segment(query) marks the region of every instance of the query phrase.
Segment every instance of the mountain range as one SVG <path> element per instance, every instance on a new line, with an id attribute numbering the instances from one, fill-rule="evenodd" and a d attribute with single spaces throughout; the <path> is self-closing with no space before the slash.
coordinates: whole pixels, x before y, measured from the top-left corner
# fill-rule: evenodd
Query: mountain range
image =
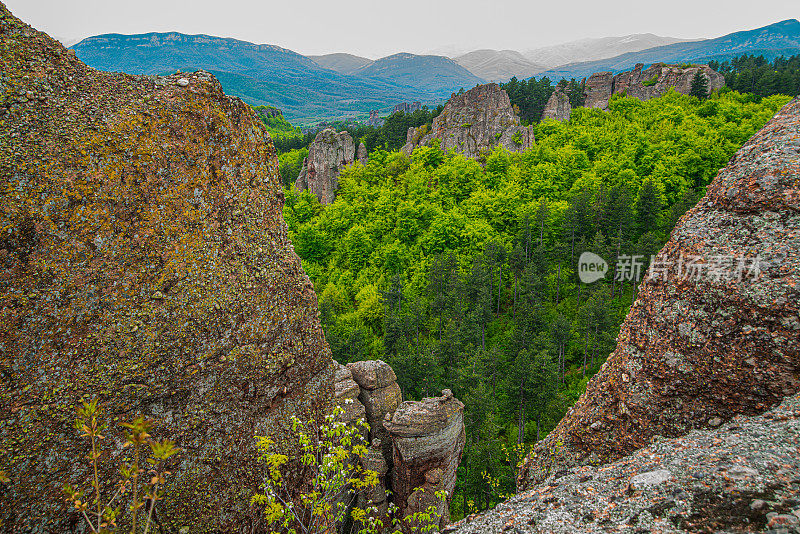
<path id="1" fill-rule="evenodd" d="M 737 32 L 713 39 L 675 43 L 622 54 L 608 59 L 578 62 L 541 72 L 537 76 L 546 76 L 553 80 L 574 78 L 579 79 L 597 72 L 609 71 L 617 73 L 630 69 L 638 63 L 647 65 L 658 62 L 671 63 L 689 62 L 704 63 L 713 60 L 724 61 L 743 54 L 763 55 L 770 60 L 776 57 L 800 54 L 800 20 L 790 19 L 756 29 Z"/>
<path id="2" fill-rule="evenodd" d="M 489 81 L 505 81 L 515 76 L 520 79 L 547 76 L 552 80 L 582 78 L 601 71 L 621 72 L 638 64 L 696 62 L 727 59 L 742 54 L 763 54 L 770 59 L 782 55 L 800 54 L 800 22 L 791 19 L 753 30 L 737 32 L 717 38 L 692 41 L 646 34 L 580 40 L 521 52 L 510 50 L 477 50 L 450 58 L 439 55 L 420 55 L 403 52 L 375 60 L 346 53 L 306 56 L 278 46 L 205 35 L 188 35 L 176 32 L 131 35 L 109 34 L 86 38 L 72 47 L 82 61 L 97 69 L 135 74 L 162 74 L 203 69 L 216 75 L 228 93 L 240 97 L 252 105 L 271 105 L 281 108 L 288 119 L 298 124 L 310 124 L 321 120 L 365 116 L 373 109 L 388 113 L 397 103 L 417 101 L 433 104 L 443 102 L 455 92 Z"/>

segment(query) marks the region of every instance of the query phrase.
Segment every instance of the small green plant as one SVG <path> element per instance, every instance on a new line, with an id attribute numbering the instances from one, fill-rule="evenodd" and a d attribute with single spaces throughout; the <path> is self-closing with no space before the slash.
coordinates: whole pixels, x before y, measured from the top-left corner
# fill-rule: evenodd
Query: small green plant
<path id="1" fill-rule="evenodd" d="M 123 448 L 132 447 L 132 458 L 120 467 L 120 479 L 116 484 L 116 492 L 107 500 L 103 500 L 100 476 L 100 443 L 105 437 L 106 424 L 99 421 L 100 410 L 96 399 L 90 403 L 85 402 L 78 408 L 74 427 L 91 442 L 91 451 L 86 457 L 90 462 L 92 470 L 91 489 L 77 489 L 66 483 L 63 488 L 67 500 L 83 517 L 93 534 L 106 534 L 118 531 L 117 523 L 122 517 L 123 501 L 130 498 L 130 534 L 148 533 L 151 527 L 153 515 L 157 502 L 162 499 L 165 477 L 170 473 L 164 470 L 166 460 L 180 451 L 171 440 L 155 441 L 150 434 L 153 422 L 141 416 L 129 423 L 123 423 L 125 440 Z M 140 515 L 140 510 L 145 507 L 144 514 Z"/>
<path id="2" fill-rule="evenodd" d="M 307 534 L 328 532 L 347 520 L 348 502 L 353 493 L 375 487 L 378 482 L 377 473 L 363 468 L 360 461 L 368 452 L 362 432 L 370 430 L 368 424 L 362 419 L 350 426 L 340 421 L 343 410 L 337 406 L 333 413 L 325 417 L 323 424 L 316 428 L 313 422 L 304 423 L 295 416 L 291 417 L 294 440 L 290 443 L 283 441 L 279 444 L 269 436 L 256 436 L 260 459 L 267 467 L 262 493 L 254 495 L 250 503 L 262 506 L 273 531 L 294 534 L 301 532 Z M 286 483 L 289 472 L 297 472 L 298 468 L 309 475 L 308 488 L 298 496 Z M 375 511 L 358 509 L 352 516 L 355 521 L 370 524 Z M 297 452 L 294 457 L 281 453 L 288 448 Z"/>
<path id="3" fill-rule="evenodd" d="M 649 87 L 655 85 L 658 81 L 660 76 L 656 75 L 652 78 L 641 83 L 645 87 Z"/>
<path id="4" fill-rule="evenodd" d="M 267 469 L 262 487 L 263 492 L 251 497 L 251 504 L 262 506 L 273 534 L 325 534 L 349 527 L 347 531 L 362 534 L 378 534 L 391 525 L 392 530 L 401 529 L 405 532 L 422 533 L 437 531 L 441 517 L 440 509 L 446 504 L 447 492 L 437 491 L 434 498 L 421 488 L 415 489 L 415 495 L 433 504 L 399 519 L 399 510 L 393 502 L 389 503 L 387 517 L 380 518 L 376 507 L 349 506 L 356 494 L 376 487 L 379 480 L 376 472 L 363 468 L 361 460 L 368 453 L 363 433 L 369 432 L 369 426 L 362 418 L 351 425 L 341 422 L 342 408 L 337 406 L 318 428 L 314 422 L 303 422 L 294 415 L 291 420 L 294 439 L 277 443 L 272 437 L 256 436 L 261 461 Z M 290 473 L 306 472 L 309 477 L 303 491 L 298 494 L 286 482 Z M 295 451 L 292 457 L 282 452 L 288 449 Z"/>
<path id="5" fill-rule="evenodd" d="M 521 131 L 517 131 L 512 137 L 512 141 L 518 146 L 521 146 L 523 142 L 522 137 Z"/>

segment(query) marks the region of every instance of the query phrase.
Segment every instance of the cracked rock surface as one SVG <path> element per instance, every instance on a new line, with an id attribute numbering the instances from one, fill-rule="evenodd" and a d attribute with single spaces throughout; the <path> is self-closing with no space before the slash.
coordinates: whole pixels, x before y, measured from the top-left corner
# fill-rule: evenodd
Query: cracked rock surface
<path id="1" fill-rule="evenodd" d="M 800 533 L 800 396 L 791 396 L 777 407 L 759 416 L 737 416 L 716 430 L 695 430 L 681 438 L 661 439 L 629 456 L 608 465 L 562 468 L 539 483 L 486 513 L 469 517 L 443 530 L 448 534 L 518 533 L 562 534 L 575 533 L 652 533 L 667 534 L 709 532 L 770 532 L 774 534 Z"/>

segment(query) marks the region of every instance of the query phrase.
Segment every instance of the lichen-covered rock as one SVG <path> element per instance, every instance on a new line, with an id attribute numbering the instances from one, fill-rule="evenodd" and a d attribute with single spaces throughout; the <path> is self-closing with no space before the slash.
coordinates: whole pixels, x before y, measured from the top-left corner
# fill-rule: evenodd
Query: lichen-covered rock
<path id="1" fill-rule="evenodd" d="M 353 378 L 360 388 L 359 400 L 365 408 L 366 419 L 370 427 L 369 437 L 371 441 L 377 439 L 383 443 L 383 451 L 387 462 L 391 462 L 391 441 L 382 423 L 387 415 L 392 415 L 402 401 L 402 393 L 396 381 L 396 376 L 392 368 L 381 360 L 348 363 L 347 368 L 351 371 Z"/>
<path id="2" fill-rule="evenodd" d="M 550 473 L 575 465 L 598 464 L 613 461 L 646 445 L 656 436 L 679 437 L 694 428 L 714 427 L 737 414 L 756 414 L 800 390 L 800 156 L 800 99 L 786 105 L 761 131 L 748 141 L 708 187 L 706 196 L 682 218 L 650 269 L 650 276 L 622 326 L 616 349 L 560 424 L 538 445 L 523 467 L 519 482 L 523 489 L 546 478 Z"/>
<path id="3" fill-rule="evenodd" d="M 656 63 L 645 69 L 643 64 L 637 64 L 633 70 L 614 75 L 610 72 L 595 73 L 587 79 L 585 90 L 585 107 L 607 109 L 612 95 L 623 94 L 645 101 L 661 96 L 673 89 L 682 94 L 690 94 L 692 83 L 697 71 L 707 78 L 709 92 L 721 89 L 725 84 L 724 77 L 720 74 L 706 65 L 689 66 L 671 65 Z"/>
<path id="4" fill-rule="evenodd" d="M 338 177 L 342 169 L 353 162 L 355 158 L 355 144 L 350 134 L 345 131 L 337 132 L 332 128 L 326 128 L 319 132 L 308 148 L 309 154 L 304 160 L 300 173 L 296 181 L 296 187 L 298 191 L 306 190 L 316 195 L 321 204 L 331 204 L 335 198 L 335 193 L 338 189 Z"/>
<path id="5" fill-rule="evenodd" d="M 256 461 L 255 435 L 273 434 L 278 442 L 287 441 L 290 415 L 308 418 L 326 413 L 333 395 L 333 366 L 320 324 L 314 290 L 291 246 L 282 216 L 283 196 L 274 148 L 260 122 L 245 103 L 225 95 L 213 76 L 202 72 L 162 78 L 102 73 L 85 66 L 57 42 L 23 24 L 0 3 L 0 195 L 0 348 L 0 463 L 11 480 L 0 489 L 0 519 L 8 532 L 70 532 L 80 520 L 62 501 L 62 484 L 88 486 L 90 465 L 85 460 L 88 444 L 73 428 L 76 404 L 97 397 L 110 424 L 102 447 L 101 478 L 106 495 L 116 481 L 121 457 L 112 437 L 122 435 L 119 423 L 140 413 L 155 420 L 154 436 L 174 439 L 183 452 L 174 459 L 158 518 L 164 531 L 229 532 L 259 528 L 264 514 L 250 506 L 249 497 L 259 489 L 264 467 Z"/>
<path id="6" fill-rule="evenodd" d="M 800 396 L 792 396 L 768 413 L 753 417 L 739 416 L 717 429 L 693 431 L 684 437 L 659 440 L 632 455 L 600 468 L 588 465 L 561 469 L 547 477 L 543 482 L 520 493 L 488 512 L 468 517 L 444 530 L 444 534 L 497 534 L 510 532 L 523 534 L 656 533 L 665 534 L 741 532 L 797 533 L 800 520 Z"/>
<path id="7" fill-rule="evenodd" d="M 369 390 L 373 390 L 390 386 L 396 383 L 397 377 L 391 366 L 380 360 L 373 360 L 369 361 L 362 361 L 350 363 L 346 366 L 351 372 L 353 380 L 362 388 Z"/>
<path id="8" fill-rule="evenodd" d="M 342 408 L 344 412 L 340 418 L 344 423 L 352 423 L 362 418 L 366 419 L 366 410 L 363 404 L 359 400 L 359 396 L 361 391 L 357 383 L 353 380 L 351 372 L 349 368 L 336 362 L 336 368 L 334 392 L 335 400 L 338 406 Z"/>
<path id="9" fill-rule="evenodd" d="M 449 501 L 455 486 L 457 470 L 465 442 L 465 430 L 463 416 L 464 404 L 454 398 L 450 390 L 444 390 L 441 397 L 426 398 L 421 401 L 404 401 L 384 425 L 392 441 L 392 485 L 395 503 L 399 508 L 402 517 L 418 511 L 424 511 L 432 504 L 438 504 L 441 517 L 439 528 L 449 523 Z M 448 496 L 448 503 L 442 504 L 434 494 L 442 489 Z"/>
<path id="10" fill-rule="evenodd" d="M 569 97 L 564 91 L 559 88 L 557 88 L 548 100 L 542 115 L 541 120 L 553 119 L 560 121 L 566 121 L 570 119 L 572 108 Z"/>
<path id="11" fill-rule="evenodd" d="M 521 126 L 520 119 L 514 111 L 507 93 L 495 83 L 478 86 L 463 93 L 452 96 L 438 116 L 434 118 L 430 133 L 423 127 L 412 129 L 407 132 L 407 142 L 401 150 L 408 155 L 418 146 L 428 144 L 434 139 L 440 140 L 441 148 L 446 151 L 453 150 L 471 158 L 476 158 L 500 145 L 510 151 L 519 152 L 526 150 L 535 142 L 533 128 Z"/>

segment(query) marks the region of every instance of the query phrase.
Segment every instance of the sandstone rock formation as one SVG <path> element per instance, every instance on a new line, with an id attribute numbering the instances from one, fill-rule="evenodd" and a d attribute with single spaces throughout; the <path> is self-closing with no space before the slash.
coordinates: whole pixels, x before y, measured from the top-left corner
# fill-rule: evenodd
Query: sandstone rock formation
<path id="1" fill-rule="evenodd" d="M 609 72 L 602 72 L 593 74 L 586 80 L 584 96 L 584 107 L 593 108 L 607 109 L 609 101 L 613 92 L 613 73 Z"/>
<path id="2" fill-rule="evenodd" d="M 761 131 L 748 141 L 708 187 L 706 196 L 682 218 L 651 268 L 650 275 L 621 329 L 616 350 L 588 385 L 586 391 L 553 432 L 535 450 L 524 466 L 518 485 L 526 489 L 556 471 L 573 466 L 611 462 L 642 447 L 657 436 L 678 437 L 695 428 L 718 425 L 738 414 L 757 414 L 800 390 L 800 186 L 800 99 L 785 106 Z"/>
<path id="3" fill-rule="evenodd" d="M 694 76 L 699 70 L 707 78 L 709 91 L 720 90 L 725 84 L 724 77 L 706 65 L 687 67 L 676 65 L 667 65 L 659 63 L 644 69 L 644 64 L 637 64 L 633 70 L 614 75 L 610 72 L 595 73 L 586 80 L 584 107 L 593 108 L 608 109 L 608 105 L 612 95 L 624 93 L 644 101 L 661 96 L 671 89 L 683 94 L 689 94 Z"/>
<path id="4" fill-rule="evenodd" d="M 789 534 L 800 530 L 800 397 L 793 395 L 769 413 L 753 417 L 739 416 L 715 430 L 695 430 L 681 438 L 658 441 L 630 456 L 601 468 L 588 465 L 561 470 L 551 475 L 542 483 L 518 494 L 489 512 L 469 517 L 445 529 L 444 534 L 492 534 L 507 533 L 568 534 L 630 532 L 673 534 L 707 532 L 765 532 Z"/>
<path id="5" fill-rule="evenodd" d="M 393 492 L 391 499 L 399 508 L 400 519 L 411 513 L 425 510 L 432 504 L 439 505 L 436 491 L 445 491 L 450 499 L 455 488 L 456 474 L 465 442 L 465 430 L 463 418 L 463 404 L 455 398 L 449 390 L 445 390 L 442 397 L 403 402 L 394 371 L 387 363 L 378 360 L 350 363 L 346 366 L 338 365 L 336 377 L 336 402 L 348 411 L 342 419 L 346 422 L 356 421 L 363 413 L 370 425 L 371 448 L 363 461 L 364 467 L 377 472 L 381 483 L 359 499 L 360 506 L 376 506 L 381 517 L 386 515 L 388 508 L 387 489 Z M 440 504 L 441 527 L 449 522 L 449 507 Z"/>
<path id="6" fill-rule="evenodd" d="M 408 155 L 418 146 L 428 144 L 434 139 L 440 139 L 443 151 L 453 150 L 473 159 L 498 146 L 502 146 L 511 151 L 523 151 L 532 145 L 535 141 L 532 127 L 523 127 L 511 104 L 507 93 L 496 84 L 492 83 L 476 87 L 461 94 L 453 95 L 444 108 L 441 114 L 434 118 L 430 132 L 424 131 L 424 126 L 419 128 L 410 128 L 407 134 L 407 142 L 401 150 Z"/>
<path id="7" fill-rule="evenodd" d="M 362 165 L 366 165 L 368 162 L 368 154 L 367 149 L 364 143 L 360 141 L 357 151 L 356 156 L 356 160 L 362 164 Z"/>
<path id="8" fill-rule="evenodd" d="M 542 115 L 541 120 L 554 119 L 560 121 L 570 120 L 572 108 L 568 95 L 564 91 L 559 88 L 557 88 L 548 100 Z"/>
<path id="9" fill-rule="evenodd" d="M 335 198 L 335 193 L 338 188 L 338 177 L 342 168 L 349 164 L 353 163 L 355 156 L 355 144 L 350 134 L 345 131 L 337 132 L 332 128 L 325 128 L 317 134 L 314 140 L 308 147 L 309 152 L 308 157 L 304 159 L 301 171 L 296 181 L 296 188 L 300 191 L 307 190 L 316 195 L 322 204 L 331 204 Z"/>
<path id="10" fill-rule="evenodd" d="M 391 442 L 387 433 L 382 424 L 387 414 L 393 414 L 402 401 L 402 393 L 396 381 L 396 375 L 390 366 L 382 361 L 365 361 L 346 364 L 351 372 L 354 380 L 360 388 L 359 401 L 365 406 L 366 419 L 370 427 L 370 440 L 379 439 L 383 442 L 387 460 L 390 458 Z"/>
<path id="11" fill-rule="evenodd" d="M 463 416 L 464 404 L 454 398 L 450 390 L 444 390 L 441 397 L 425 398 L 421 402 L 405 401 L 383 425 L 391 436 L 392 450 L 392 476 L 391 480 L 395 502 L 400 509 L 403 517 L 416 512 L 425 510 L 432 504 L 438 505 L 441 527 L 449 523 L 449 499 L 455 487 L 457 470 L 465 442 L 465 430 Z M 442 503 L 434 494 L 442 489 L 448 493 L 448 503 Z"/>
<path id="12" fill-rule="evenodd" d="M 269 118 L 282 117 L 283 115 L 281 109 L 271 106 L 258 106 L 256 109 L 256 114 L 265 119 Z"/>
<path id="13" fill-rule="evenodd" d="M 402 112 L 405 113 L 412 113 L 421 109 L 421 104 L 418 100 L 412 103 L 406 102 L 399 104 L 395 105 L 392 112 L 393 114 Z"/>
<path id="14" fill-rule="evenodd" d="M 369 126 L 375 127 L 377 128 L 381 127 L 385 123 L 384 119 L 380 117 L 378 110 L 371 110 L 368 121 L 365 123 Z"/>
<path id="15" fill-rule="evenodd" d="M 256 460 L 255 435 L 274 434 L 279 442 L 287 437 L 289 416 L 306 418 L 326 412 L 333 397 L 333 365 L 317 314 L 317 299 L 289 240 L 282 215 L 283 195 L 274 147 L 258 119 L 243 101 L 226 96 L 214 76 L 201 72 L 165 77 L 108 74 L 86 67 L 56 41 L 22 23 L 0 3 L 0 128 L 0 188 L 2 195 L 0 254 L 0 466 L 11 480 L 0 488 L 0 519 L 6 532 L 83 532 L 77 512 L 68 510 L 61 489 L 64 482 L 86 488 L 91 466 L 84 460 L 89 444 L 73 427 L 77 404 L 97 397 L 110 427 L 102 446 L 101 477 L 107 491 L 116 482 L 121 458 L 114 439 L 123 433 L 119 423 L 142 414 L 155 420 L 154 437 L 175 439 L 183 452 L 173 459 L 167 492 L 158 512 L 159 528 L 172 533 L 188 525 L 192 532 L 235 532 L 262 528 L 263 514 L 250 506 L 249 498 L 262 482 L 263 468 Z"/>

